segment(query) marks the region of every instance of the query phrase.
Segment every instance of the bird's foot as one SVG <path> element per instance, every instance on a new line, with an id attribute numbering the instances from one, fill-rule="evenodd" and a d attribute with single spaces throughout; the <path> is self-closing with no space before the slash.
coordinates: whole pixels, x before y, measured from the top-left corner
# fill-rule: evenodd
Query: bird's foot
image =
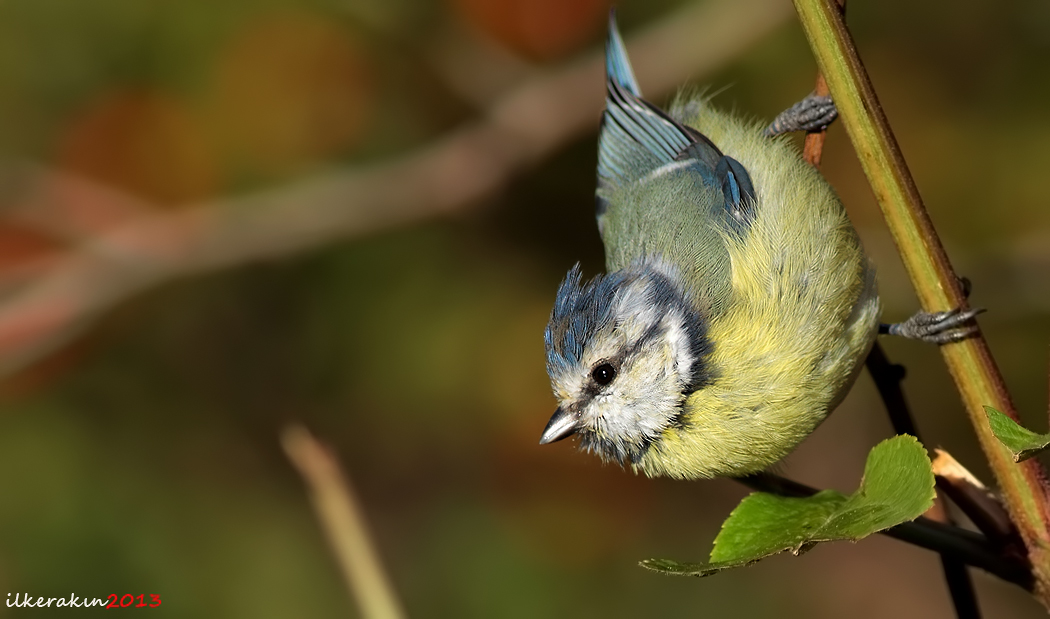
<path id="1" fill-rule="evenodd" d="M 891 324 L 881 324 L 879 330 L 880 334 L 896 335 L 935 344 L 944 344 L 961 341 L 977 333 L 976 325 L 965 325 L 976 316 L 986 310 L 980 308 L 964 310 L 957 308 L 949 311 L 929 313 L 920 311 L 904 322 Z"/>
<path id="2" fill-rule="evenodd" d="M 786 133 L 798 131 L 813 132 L 825 130 L 838 116 L 838 111 L 830 96 L 819 96 L 811 94 L 777 116 L 764 132 L 766 136 L 772 137 Z"/>

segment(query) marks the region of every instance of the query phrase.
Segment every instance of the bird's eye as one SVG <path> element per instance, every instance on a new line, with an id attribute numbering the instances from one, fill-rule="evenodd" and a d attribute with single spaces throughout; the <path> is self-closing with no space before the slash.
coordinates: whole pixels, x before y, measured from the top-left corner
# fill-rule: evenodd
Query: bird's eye
<path id="1" fill-rule="evenodd" d="M 594 381 L 599 385 L 604 386 L 609 384 L 616 377 L 616 370 L 610 363 L 604 363 L 594 368 L 591 375 Z"/>

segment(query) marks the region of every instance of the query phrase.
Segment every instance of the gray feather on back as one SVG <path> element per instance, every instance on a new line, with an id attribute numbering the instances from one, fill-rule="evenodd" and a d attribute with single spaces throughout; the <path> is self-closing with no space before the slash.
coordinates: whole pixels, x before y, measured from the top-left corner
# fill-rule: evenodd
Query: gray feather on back
<path id="1" fill-rule="evenodd" d="M 700 304 L 715 312 L 728 301 L 730 272 L 724 234 L 745 234 L 757 204 L 755 190 L 747 170 L 738 161 L 723 154 L 707 137 L 640 98 L 641 94 L 618 32 L 612 26 L 607 44 L 607 99 L 600 132 L 597 173 L 596 216 L 606 250 L 608 271 L 613 272 L 647 256 L 662 256 L 680 265 L 698 295 Z"/>

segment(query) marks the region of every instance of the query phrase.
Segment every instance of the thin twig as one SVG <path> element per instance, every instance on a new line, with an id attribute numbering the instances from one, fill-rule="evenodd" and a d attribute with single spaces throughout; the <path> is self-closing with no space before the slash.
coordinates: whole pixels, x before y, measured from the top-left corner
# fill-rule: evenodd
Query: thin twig
<path id="1" fill-rule="evenodd" d="M 934 449 L 933 469 L 938 485 L 970 519 L 978 529 L 996 543 L 1003 547 L 1019 546 L 1018 551 L 1023 554 L 1025 550 L 1017 529 L 1003 506 L 990 490 L 946 451 L 941 449 Z"/>
<path id="2" fill-rule="evenodd" d="M 982 535 L 968 530 L 921 517 L 915 521 L 902 524 L 882 532 L 887 536 L 940 553 L 943 556 L 982 569 L 1005 581 L 1013 583 L 1032 593 L 1034 586 L 1034 580 L 1030 564 L 1023 559 L 1004 555 Z"/>
<path id="3" fill-rule="evenodd" d="M 896 434 L 909 434 L 922 441 L 901 387 L 904 376 L 903 368 L 890 363 L 879 343 L 875 342 L 866 360 L 866 365 L 877 387 Z M 942 569 L 958 619 L 980 619 L 980 610 L 971 577 L 964 563 L 957 559 L 941 553 Z M 944 504 L 939 492 L 937 498 L 925 515 L 933 521 L 950 525 L 954 523 Z"/>
<path id="4" fill-rule="evenodd" d="M 320 443 L 301 425 L 290 425 L 281 432 L 281 443 L 289 459 L 302 476 L 310 491 L 311 500 L 326 535 L 343 572 L 344 578 L 358 605 L 362 616 L 368 619 L 400 619 L 405 615 L 384 572 L 363 516 L 345 475 L 341 470 L 336 457 L 329 449 Z"/>

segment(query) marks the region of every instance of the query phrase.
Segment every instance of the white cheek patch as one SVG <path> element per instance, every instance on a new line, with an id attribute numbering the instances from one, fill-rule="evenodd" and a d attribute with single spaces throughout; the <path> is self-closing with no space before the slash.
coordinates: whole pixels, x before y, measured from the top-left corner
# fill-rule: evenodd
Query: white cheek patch
<path id="1" fill-rule="evenodd" d="M 663 322 L 666 340 L 671 350 L 671 355 L 675 361 L 675 367 L 679 379 L 683 387 L 690 382 L 694 365 L 697 361 L 692 350 L 692 342 L 686 326 L 686 318 L 680 310 L 674 310 L 666 316 Z"/>
<path id="2" fill-rule="evenodd" d="M 556 398 L 560 404 L 566 404 L 578 399 L 583 390 L 584 384 L 584 378 L 579 371 L 575 371 L 575 368 L 570 368 L 551 376 L 552 389 Z"/>
<path id="3" fill-rule="evenodd" d="M 655 304 L 651 281 L 639 279 L 633 282 L 618 296 L 614 316 L 631 316 L 624 326 L 626 338 L 630 341 L 636 341 L 646 335 L 657 323 L 664 334 L 656 336 L 665 340 L 670 349 L 677 375 L 683 387 L 690 382 L 694 365 L 697 361 L 693 353 L 691 336 L 687 327 L 687 319 L 682 308 L 669 308 Z M 673 267 L 661 261 L 655 261 L 648 266 L 671 281 L 675 280 L 677 275 Z"/>
<path id="4" fill-rule="evenodd" d="M 610 399 L 614 404 L 611 416 L 615 417 L 622 436 L 629 437 L 635 441 L 641 441 L 646 437 L 656 437 L 666 428 L 680 402 L 681 390 L 676 386 L 677 378 L 672 357 L 660 338 L 632 364 L 620 385 L 614 391 Z"/>
<path id="5" fill-rule="evenodd" d="M 694 357 L 685 309 L 659 303 L 653 280 L 640 278 L 625 286 L 616 297 L 613 314 L 618 320 L 622 346 L 618 352 L 624 362 L 609 390 L 594 397 L 583 412 L 583 423 L 594 429 L 596 434 L 607 437 L 615 437 L 629 444 L 640 444 L 660 434 L 669 424 L 677 412 L 697 361 Z"/>
<path id="6" fill-rule="evenodd" d="M 621 319 L 629 317 L 636 321 L 651 324 L 655 309 L 652 305 L 647 283 L 643 280 L 636 279 L 625 286 L 616 296 L 613 315 Z"/>
<path id="7" fill-rule="evenodd" d="M 639 279 L 632 282 L 616 297 L 613 315 L 617 317 L 620 327 L 628 341 L 636 341 L 640 338 L 654 325 L 662 318 L 660 308 L 654 304 L 649 282 Z"/>

